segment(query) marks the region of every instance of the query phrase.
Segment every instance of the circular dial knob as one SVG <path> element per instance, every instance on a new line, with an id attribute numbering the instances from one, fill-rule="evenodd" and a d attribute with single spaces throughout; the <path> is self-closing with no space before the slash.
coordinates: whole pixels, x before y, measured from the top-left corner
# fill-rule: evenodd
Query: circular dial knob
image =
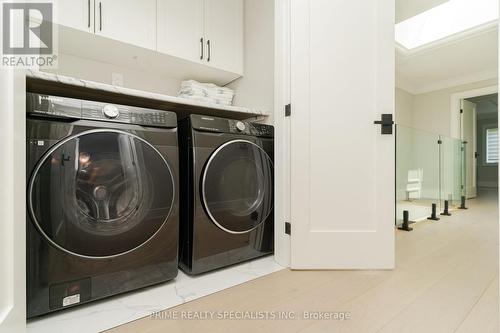
<path id="1" fill-rule="evenodd" d="M 245 124 L 243 122 L 239 121 L 236 124 L 236 128 L 240 131 L 244 131 L 246 128 Z"/>
<path id="2" fill-rule="evenodd" d="M 108 118 L 113 119 L 118 117 L 119 115 L 119 111 L 117 107 L 113 105 L 107 105 L 103 107 L 103 114 Z"/>

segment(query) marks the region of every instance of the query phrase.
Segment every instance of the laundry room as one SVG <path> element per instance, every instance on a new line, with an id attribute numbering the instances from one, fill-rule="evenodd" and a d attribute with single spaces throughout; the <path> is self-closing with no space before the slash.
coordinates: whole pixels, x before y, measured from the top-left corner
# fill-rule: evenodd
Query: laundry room
<path id="1" fill-rule="evenodd" d="M 210 0 L 88 1 L 55 1 L 53 27 L 57 32 L 57 65 L 27 69 L 19 82 L 26 92 L 26 182 L 27 186 L 26 229 L 26 312 L 28 332 L 62 332 L 68 327 L 81 327 L 81 332 L 100 332 L 283 269 L 274 257 L 275 239 L 274 219 L 281 204 L 276 204 L 275 186 L 280 175 L 275 169 L 281 150 L 274 150 L 275 75 L 287 75 L 275 69 L 275 2 L 265 0 Z"/>
<path id="2" fill-rule="evenodd" d="M 81 333 L 340 332 L 495 333 L 499 331 L 498 266 L 498 62 L 500 0 L 2 0 L 0 7 L 0 309 L 0 333 Z"/>

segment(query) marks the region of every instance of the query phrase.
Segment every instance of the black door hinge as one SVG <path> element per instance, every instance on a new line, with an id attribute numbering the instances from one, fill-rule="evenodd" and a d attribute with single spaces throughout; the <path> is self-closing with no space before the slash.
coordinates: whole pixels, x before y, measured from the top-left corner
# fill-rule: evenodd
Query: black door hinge
<path id="1" fill-rule="evenodd" d="M 285 222 L 285 234 L 290 235 L 291 235 L 291 224 L 289 222 Z"/>
<path id="2" fill-rule="evenodd" d="M 442 144 L 442 140 L 438 140 L 437 142 L 438 144 Z"/>
<path id="3" fill-rule="evenodd" d="M 291 113 L 291 104 L 287 104 L 285 107 L 285 117 L 290 117 Z"/>
<path id="4" fill-rule="evenodd" d="M 394 123 L 392 114 L 382 114 L 381 116 L 381 120 L 377 121 L 374 121 L 374 124 L 378 124 L 381 125 L 381 134 L 386 135 L 394 134 L 393 133 L 393 125 Z"/>
<path id="5" fill-rule="evenodd" d="M 463 109 L 460 109 L 460 113 L 463 114 Z"/>

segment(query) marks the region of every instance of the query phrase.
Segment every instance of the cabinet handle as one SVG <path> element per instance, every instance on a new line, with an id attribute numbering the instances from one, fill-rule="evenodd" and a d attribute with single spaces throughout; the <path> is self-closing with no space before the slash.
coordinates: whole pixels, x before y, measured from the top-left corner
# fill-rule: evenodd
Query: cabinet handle
<path id="1" fill-rule="evenodd" d="M 91 26 L 91 15 L 90 10 L 91 4 L 90 0 L 88 0 L 88 28 L 92 27 Z"/>
<path id="2" fill-rule="evenodd" d="M 210 62 L 211 56 L 211 44 L 209 39 L 207 42 L 208 50 L 208 54 L 207 61 Z"/>
<path id="3" fill-rule="evenodd" d="M 102 31 L 102 2 L 99 2 L 99 30 Z"/>
<path id="4" fill-rule="evenodd" d="M 200 39 L 201 49 L 201 53 L 200 60 L 203 60 L 204 56 L 204 39 L 202 38 Z"/>

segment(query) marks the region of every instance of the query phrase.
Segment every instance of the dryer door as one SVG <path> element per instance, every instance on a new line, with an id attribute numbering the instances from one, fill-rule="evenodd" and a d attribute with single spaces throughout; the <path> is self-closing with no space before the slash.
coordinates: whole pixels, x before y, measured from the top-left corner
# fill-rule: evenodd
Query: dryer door
<path id="1" fill-rule="evenodd" d="M 250 232 L 266 221 L 273 209 L 273 167 L 272 160 L 262 148 L 252 142 L 244 140 L 233 140 L 222 145 L 211 155 L 205 167 L 201 182 L 202 192 L 201 194 L 205 209 L 212 221 L 220 228 L 229 233 L 240 234 Z"/>
<path id="2" fill-rule="evenodd" d="M 45 154 L 35 168 L 29 184 L 28 195 L 30 214 L 37 227 L 50 243 L 61 250 L 83 257 L 107 257 L 120 255 L 136 249 L 152 238 L 168 219 L 174 200 L 174 182 L 170 168 L 163 156 L 150 144 L 137 136 L 119 130 L 90 130 L 68 138 L 58 143 Z"/>

